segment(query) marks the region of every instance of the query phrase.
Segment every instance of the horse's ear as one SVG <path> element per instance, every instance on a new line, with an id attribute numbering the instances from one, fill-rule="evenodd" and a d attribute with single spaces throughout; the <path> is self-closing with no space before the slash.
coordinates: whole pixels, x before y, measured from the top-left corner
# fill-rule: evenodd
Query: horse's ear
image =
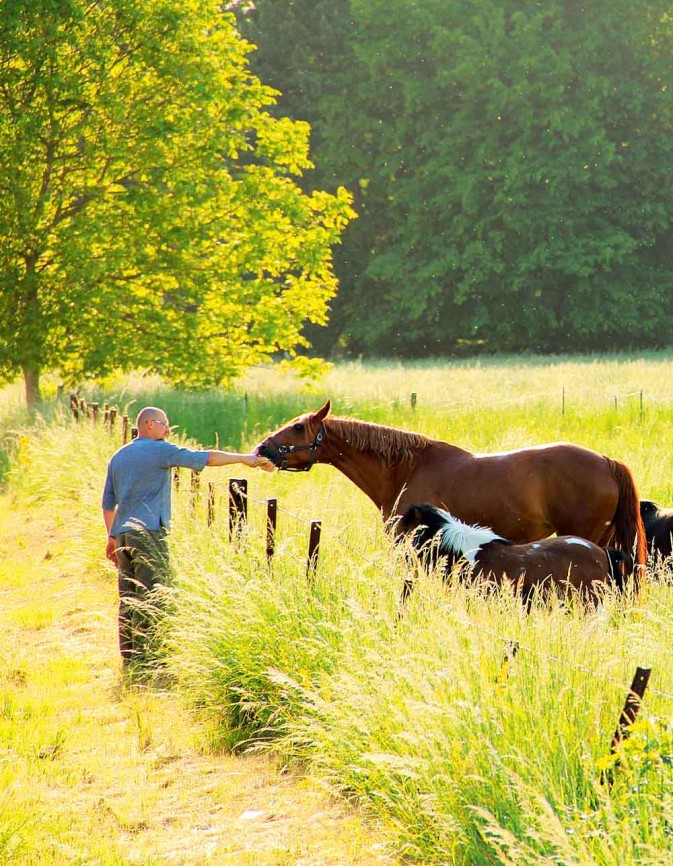
<path id="1" fill-rule="evenodd" d="M 319 423 L 323 421 L 325 417 L 329 414 L 331 407 L 331 402 L 329 398 L 322 407 L 314 413 L 313 418 L 314 421 Z"/>

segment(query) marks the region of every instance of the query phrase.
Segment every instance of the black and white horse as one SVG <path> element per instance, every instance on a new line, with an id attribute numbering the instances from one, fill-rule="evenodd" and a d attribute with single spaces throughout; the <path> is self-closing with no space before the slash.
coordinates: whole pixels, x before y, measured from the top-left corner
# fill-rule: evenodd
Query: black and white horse
<path id="1" fill-rule="evenodd" d="M 612 586 L 624 590 L 624 567 L 628 574 L 633 564 L 628 554 L 609 548 L 604 549 L 579 536 L 559 536 L 524 544 L 515 544 L 499 536 L 489 528 L 464 523 L 442 509 L 424 503 L 410 506 L 399 521 L 398 531 L 412 536 L 412 545 L 426 567 L 436 566 L 441 558 L 445 559 L 445 576 L 456 566 L 460 566 L 460 575 L 500 585 L 506 580 L 514 584 L 526 602 L 530 602 L 536 591 L 547 597 L 552 590 L 564 597 L 575 591 L 585 602 L 598 603 L 604 588 Z"/>

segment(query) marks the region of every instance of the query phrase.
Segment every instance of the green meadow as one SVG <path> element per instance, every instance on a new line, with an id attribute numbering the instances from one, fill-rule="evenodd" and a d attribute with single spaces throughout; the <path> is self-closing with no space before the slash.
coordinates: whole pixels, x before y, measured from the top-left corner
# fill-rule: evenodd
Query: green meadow
<path id="1" fill-rule="evenodd" d="M 175 581 L 165 594 L 168 613 L 160 635 L 167 671 L 154 685 L 179 703 L 202 754 L 246 760 L 261 753 L 289 772 L 318 782 L 377 831 L 381 863 L 477 866 L 536 864 L 622 866 L 670 863 L 673 858 L 673 587 L 667 566 L 651 565 L 645 592 L 638 600 L 609 595 L 597 612 L 551 604 L 526 613 L 509 591 L 488 598 L 455 582 L 445 585 L 437 574 L 417 575 L 416 588 L 401 618 L 398 602 L 407 567 L 370 502 L 332 467 L 319 465 L 301 474 L 205 469 L 196 492 L 184 472 L 175 495 L 172 547 Z M 415 430 L 480 452 L 562 440 L 583 444 L 629 464 L 642 497 L 673 505 L 673 380 L 669 353 L 636 356 L 489 359 L 467 363 L 346 363 L 335 365 L 320 384 L 307 385 L 265 369 L 254 370 L 230 392 L 178 393 L 142 375 L 87 385 L 79 395 L 90 402 L 109 403 L 133 418 L 141 406 L 156 403 L 167 410 L 177 438 L 206 447 L 249 449 L 280 424 L 331 399 L 333 413 Z M 71 567 L 82 577 L 85 596 L 93 599 L 101 574 L 115 580 L 105 559 L 99 503 L 107 459 L 121 442 L 119 418 L 113 431 L 84 418 L 76 425 L 54 382 L 42 417 L 25 419 L 16 387 L 0 394 L 0 470 L 7 501 L 22 520 L 36 512 L 52 514 L 53 545 L 70 545 Z M 39 803 L 40 827 L 33 820 L 36 805 L 27 792 L 35 775 L 55 775 L 62 796 L 77 795 L 83 781 L 68 771 L 73 733 L 56 725 L 44 743 L 35 735 L 41 713 L 21 711 L 22 691 L 32 675 L 5 647 L 0 688 L 0 743 L 7 754 L 0 797 L 0 861 L 11 863 L 164 863 L 151 849 L 135 856 L 119 845 L 119 823 L 101 822 L 108 853 L 85 856 L 70 835 L 65 859 L 34 852 L 66 834 L 62 808 L 45 796 Z M 638 720 L 613 755 L 610 744 L 633 676 L 639 665 L 652 671 Z M 248 526 L 230 539 L 227 490 L 230 476 L 248 479 Z M 128 686 L 137 740 L 152 741 L 151 684 Z M 255 864 L 370 863 L 360 854 L 307 857 L 298 844 Z M 36 600 L 12 612 L 12 629 L 39 634 L 50 626 L 50 612 Z M 68 702 L 68 683 L 79 674 L 54 659 L 52 702 Z M 276 551 L 270 564 L 265 555 L 266 502 L 278 499 Z M 321 520 L 322 536 L 317 569 L 307 574 L 306 555 L 311 521 Z M 30 770 L 10 759 L 25 752 L 24 737 L 49 753 Z M 210 484 L 215 496 L 214 521 L 208 527 L 206 501 Z M 115 636 L 93 630 L 91 652 Z M 217 849 L 207 862 L 232 863 Z"/>

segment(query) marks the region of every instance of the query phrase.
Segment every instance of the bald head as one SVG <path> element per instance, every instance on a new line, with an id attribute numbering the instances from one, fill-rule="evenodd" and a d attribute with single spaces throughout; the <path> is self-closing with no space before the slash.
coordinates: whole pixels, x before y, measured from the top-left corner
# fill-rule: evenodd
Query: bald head
<path id="1" fill-rule="evenodd" d="M 166 413 L 158 407 L 149 406 L 143 408 L 138 414 L 136 423 L 139 437 L 147 437 L 155 439 L 164 439 L 170 429 L 168 419 Z"/>

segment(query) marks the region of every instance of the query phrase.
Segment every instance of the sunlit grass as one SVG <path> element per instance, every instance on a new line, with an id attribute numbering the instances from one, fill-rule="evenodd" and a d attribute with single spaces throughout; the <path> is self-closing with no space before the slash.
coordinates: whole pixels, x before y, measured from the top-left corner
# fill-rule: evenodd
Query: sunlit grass
<path id="1" fill-rule="evenodd" d="M 637 603 L 610 595 L 598 612 L 552 605 L 526 614 L 517 600 L 505 592 L 487 599 L 459 584 L 444 585 L 437 575 L 421 575 L 402 617 L 398 618 L 400 590 L 408 572 L 402 555 L 385 536 L 375 507 L 333 467 L 318 466 L 304 475 L 206 468 L 195 500 L 185 471 L 176 497 L 172 550 L 176 579 L 165 634 L 168 666 L 180 694 L 203 724 L 204 746 L 244 750 L 255 744 L 321 776 L 334 790 L 365 805 L 392 839 L 397 853 L 422 864 L 669 864 L 673 856 L 669 719 L 673 718 L 673 582 L 667 569 L 652 570 L 646 596 Z M 491 451 L 562 439 L 579 442 L 628 463 L 642 494 L 666 504 L 673 502 L 673 385 L 666 356 L 660 353 L 644 359 L 460 364 L 374 366 L 353 364 L 336 366 L 318 391 L 298 393 L 296 383 L 247 382 L 246 444 L 252 444 L 278 423 L 332 396 L 335 411 L 424 432 L 477 451 Z M 100 495 L 106 462 L 119 437 L 66 418 L 22 432 L 12 490 L 25 501 L 57 506 L 66 498 L 88 523 L 78 555 L 84 568 L 100 556 Z M 174 395 L 156 383 L 132 398 L 138 402 L 176 403 L 170 417 L 189 432 L 203 414 L 212 419 L 241 406 L 242 394 Z M 653 669 L 638 728 L 622 751 L 612 787 L 600 782 L 619 715 L 637 665 Z M 228 543 L 227 482 L 231 476 L 249 480 L 249 532 L 236 546 Z M 26 762 L 43 746 L 64 757 L 74 745 L 54 719 L 21 753 Z M 144 804 L 120 800 L 104 818 L 131 833 L 145 820 Z M 156 738 L 138 703 L 127 718 L 138 752 L 151 751 Z M 269 567 L 264 552 L 266 503 L 271 496 L 279 500 L 276 554 Z M 322 520 L 323 533 L 317 573 L 307 576 L 306 555 L 311 520 Z M 6 695 L 4 716 L 13 725 L 18 713 L 40 713 L 35 698 L 23 703 L 11 689 Z M 216 488 L 215 524 L 205 528 L 207 484 Z M 21 679 L 21 659 L 12 659 L 9 669 Z M 504 666 L 513 641 L 519 649 Z"/>

